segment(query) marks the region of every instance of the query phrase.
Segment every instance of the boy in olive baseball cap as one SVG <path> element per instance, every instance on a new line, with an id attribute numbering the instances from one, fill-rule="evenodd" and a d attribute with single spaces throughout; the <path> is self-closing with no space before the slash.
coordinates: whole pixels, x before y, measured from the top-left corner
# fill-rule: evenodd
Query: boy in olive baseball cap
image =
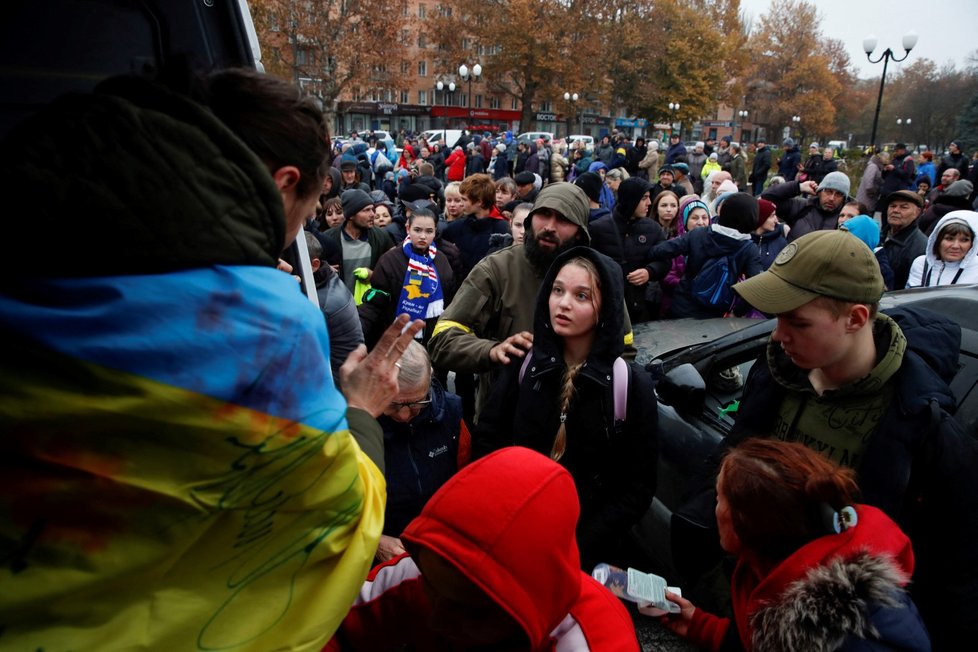
<path id="1" fill-rule="evenodd" d="M 806 235 L 787 245 L 780 253 L 767 271 L 735 285 L 734 290 L 754 307 L 766 313 L 775 315 L 789 312 L 820 297 L 826 297 L 846 302 L 876 305 L 885 289 L 879 266 L 873 251 L 852 234 L 844 231 L 818 231 Z"/>
<path id="2" fill-rule="evenodd" d="M 803 444 L 856 471 L 863 502 L 883 510 L 905 528 L 912 541 L 917 563 L 910 589 L 938 649 L 955 647 L 958 640 L 973 640 L 978 631 L 973 615 L 978 606 L 978 575 L 961 570 L 978 568 L 978 444 L 949 414 L 957 405 L 947 379 L 958 370 L 961 329 L 943 315 L 910 306 L 876 314 L 883 289 L 883 278 L 872 250 L 854 235 L 843 231 L 816 231 L 789 243 L 767 271 L 735 285 L 733 290 L 759 310 L 776 315 L 778 321 L 765 350 L 753 364 L 744 387 L 735 425 L 721 446 L 732 447 L 749 437 L 771 437 Z"/>

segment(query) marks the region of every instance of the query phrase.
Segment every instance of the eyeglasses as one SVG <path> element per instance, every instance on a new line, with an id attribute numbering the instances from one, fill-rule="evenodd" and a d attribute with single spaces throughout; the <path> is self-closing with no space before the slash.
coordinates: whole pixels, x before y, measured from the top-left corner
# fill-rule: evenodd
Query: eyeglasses
<path id="1" fill-rule="evenodd" d="M 399 412 L 404 409 L 407 409 L 413 413 L 419 412 L 432 403 L 429 391 L 424 400 L 408 402 L 391 402 L 388 407 L 395 412 Z"/>

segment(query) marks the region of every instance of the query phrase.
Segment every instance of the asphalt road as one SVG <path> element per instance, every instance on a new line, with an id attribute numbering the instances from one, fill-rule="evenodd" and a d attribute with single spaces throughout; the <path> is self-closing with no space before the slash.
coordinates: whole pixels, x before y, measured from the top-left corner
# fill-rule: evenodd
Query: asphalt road
<path id="1" fill-rule="evenodd" d="M 638 640 L 643 652 L 694 652 L 699 649 L 689 644 L 661 626 L 656 619 L 640 614 L 632 603 L 625 602 L 635 624 Z"/>

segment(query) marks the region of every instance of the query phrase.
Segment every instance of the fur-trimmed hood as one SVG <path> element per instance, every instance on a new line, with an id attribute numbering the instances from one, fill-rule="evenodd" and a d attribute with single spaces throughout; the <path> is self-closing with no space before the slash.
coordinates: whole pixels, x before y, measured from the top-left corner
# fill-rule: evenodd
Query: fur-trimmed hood
<path id="1" fill-rule="evenodd" d="M 850 638 L 899 643 L 900 649 L 931 649 L 919 615 L 902 587 L 908 579 L 889 556 L 862 551 L 849 558 L 836 558 L 811 570 L 806 577 L 789 586 L 778 602 L 770 603 L 757 611 L 751 619 L 752 633 L 751 650 L 805 650 L 815 652 L 845 649 Z M 879 618 L 895 610 L 902 610 L 902 616 Z M 908 627 L 908 621 L 917 623 L 918 628 Z M 906 636 L 911 632 L 917 632 L 923 636 Z"/>

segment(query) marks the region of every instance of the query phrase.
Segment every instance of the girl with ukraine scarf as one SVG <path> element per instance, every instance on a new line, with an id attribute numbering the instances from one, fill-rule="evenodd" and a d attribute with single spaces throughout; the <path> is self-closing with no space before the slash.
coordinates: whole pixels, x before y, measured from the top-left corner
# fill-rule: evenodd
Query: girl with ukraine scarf
<path id="1" fill-rule="evenodd" d="M 379 259 L 372 278 L 372 289 L 365 294 L 363 302 L 358 308 L 366 345 L 371 348 L 389 324 L 400 314 L 405 313 L 426 321 L 425 330 L 417 336 L 426 344 L 438 319 L 453 296 L 455 289 L 455 278 L 447 257 L 435 244 L 437 217 L 429 209 L 417 208 L 407 219 L 407 236 L 402 246 L 388 250 Z"/>

